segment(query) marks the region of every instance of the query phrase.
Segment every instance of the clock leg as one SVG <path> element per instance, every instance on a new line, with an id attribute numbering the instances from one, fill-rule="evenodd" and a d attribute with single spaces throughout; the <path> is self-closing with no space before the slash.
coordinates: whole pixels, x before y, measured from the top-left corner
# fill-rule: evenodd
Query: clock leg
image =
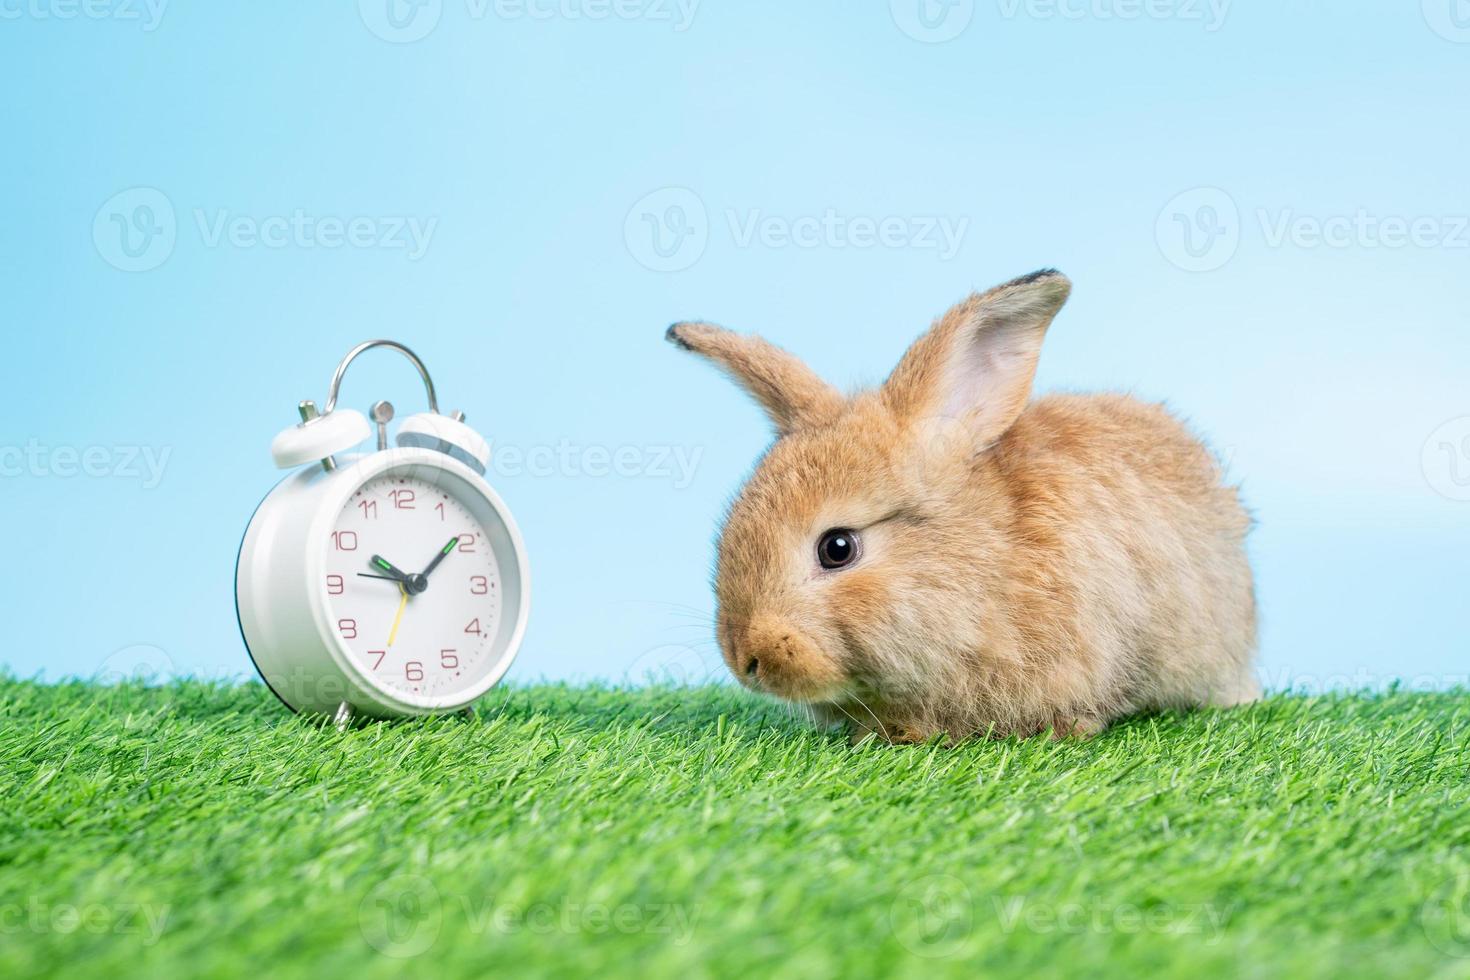
<path id="1" fill-rule="evenodd" d="M 333 724 L 340 733 L 346 730 L 353 717 L 353 709 L 349 702 L 344 701 L 339 704 L 334 717 Z"/>
<path id="2" fill-rule="evenodd" d="M 478 713 L 473 705 L 468 705 L 458 711 L 458 716 L 464 721 L 472 723 L 478 721 Z"/>

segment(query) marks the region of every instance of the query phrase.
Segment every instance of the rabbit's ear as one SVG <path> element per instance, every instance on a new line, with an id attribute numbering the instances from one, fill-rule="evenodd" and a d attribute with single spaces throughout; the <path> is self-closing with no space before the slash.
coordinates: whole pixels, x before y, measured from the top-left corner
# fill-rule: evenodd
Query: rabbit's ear
<path id="1" fill-rule="evenodd" d="M 974 295 L 952 308 L 913 344 L 882 389 L 883 401 L 901 419 L 912 424 L 930 420 L 954 420 L 964 424 L 976 452 L 989 447 L 1013 425 L 1029 400 L 1044 334 L 1070 293 L 1071 283 L 1056 270 L 1042 270 Z"/>
<path id="2" fill-rule="evenodd" d="M 739 334 L 711 324 L 687 322 L 674 324 L 667 330 L 666 339 L 682 348 L 697 353 L 715 362 L 754 397 L 761 404 L 782 436 L 797 429 L 830 421 L 840 413 L 846 403 L 843 396 L 816 375 L 796 357 L 757 336 Z"/>

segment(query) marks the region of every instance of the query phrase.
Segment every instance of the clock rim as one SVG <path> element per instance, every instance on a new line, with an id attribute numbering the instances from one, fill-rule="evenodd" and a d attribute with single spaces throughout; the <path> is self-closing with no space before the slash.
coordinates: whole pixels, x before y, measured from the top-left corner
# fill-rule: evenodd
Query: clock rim
<path id="1" fill-rule="evenodd" d="M 235 610 L 239 634 L 255 672 L 274 696 L 293 713 L 331 716 L 342 702 L 350 703 L 358 714 L 382 718 L 407 718 L 450 713 L 472 704 L 505 676 L 522 647 L 531 609 L 530 561 L 521 531 L 505 502 L 483 477 L 455 459 L 427 448 L 403 447 L 371 453 L 338 455 L 339 466 L 328 472 L 317 466 L 300 468 L 282 478 L 256 505 L 242 535 L 234 570 Z M 514 563 L 498 552 L 503 580 L 513 572 L 519 577 L 519 604 L 512 621 L 503 608 L 501 620 L 510 630 L 496 666 L 475 684 L 448 696 L 415 696 L 382 686 L 360 668 L 337 634 L 330 612 L 324 573 L 327 551 L 321 543 L 354 492 L 387 470 L 416 464 L 455 475 L 491 509 L 487 514 L 468 497 L 463 503 L 487 522 L 492 514 L 506 532 L 502 545 L 514 551 Z M 327 694 L 324 683 L 338 689 Z"/>
<path id="2" fill-rule="evenodd" d="M 388 702 L 387 707 L 415 714 L 429 714 L 457 710 L 480 698 L 500 681 L 517 657 L 526 630 L 530 606 L 530 574 L 523 538 L 506 504 L 488 483 L 464 463 L 438 451 L 420 447 L 400 447 L 353 458 L 339 457 L 347 464 L 341 468 L 354 476 L 350 480 L 343 477 L 319 503 L 308 536 L 308 582 L 314 583 L 309 599 L 313 619 L 337 668 L 367 686 L 375 697 Z M 519 588 L 519 601 L 513 626 L 499 661 L 474 685 L 448 695 L 416 695 L 387 685 L 361 668 L 331 622 L 325 582 L 325 549 L 320 545 L 353 494 L 372 481 L 394 470 L 420 466 L 442 470 L 457 478 L 482 497 L 506 531 L 514 558 L 514 566 Z M 508 563 L 497 553 L 503 581 Z M 509 620 L 502 606 L 502 622 Z"/>

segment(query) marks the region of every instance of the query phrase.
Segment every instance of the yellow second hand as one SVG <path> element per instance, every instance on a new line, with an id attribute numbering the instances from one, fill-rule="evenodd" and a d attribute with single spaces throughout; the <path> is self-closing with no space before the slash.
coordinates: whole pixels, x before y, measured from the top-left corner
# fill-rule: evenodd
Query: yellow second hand
<path id="1" fill-rule="evenodd" d="M 395 618 L 387 645 L 390 647 L 394 645 L 397 634 L 409 596 L 404 588 L 400 583 L 400 590 L 402 597 Z"/>

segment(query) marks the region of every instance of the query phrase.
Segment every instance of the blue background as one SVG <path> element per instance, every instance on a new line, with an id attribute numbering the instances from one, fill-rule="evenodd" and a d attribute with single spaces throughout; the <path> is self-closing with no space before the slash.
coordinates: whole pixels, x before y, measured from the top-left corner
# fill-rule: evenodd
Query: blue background
<path id="1" fill-rule="evenodd" d="M 523 526 L 534 566 L 536 609 L 514 679 L 720 674 L 710 635 L 709 545 L 723 506 L 769 437 L 760 413 L 712 370 L 662 343 L 669 321 L 698 316 L 772 336 L 842 385 L 879 381 L 928 320 L 967 292 L 1043 266 L 1059 266 L 1076 284 L 1042 359 L 1042 388 L 1119 388 L 1170 401 L 1225 453 L 1262 525 L 1253 541 L 1264 613 L 1263 674 L 1270 687 L 1461 682 L 1467 667 L 1470 435 L 1470 245 L 1466 167 L 1470 118 L 1470 10 L 1445 3 L 1235 2 L 1219 22 L 1202 3 L 1165 3 L 1162 16 L 1125 17 L 1129 0 L 933 5 L 938 44 L 907 3 L 702 1 L 686 24 L 673 3 L 627 0 L 609 17 L 596 0 L 486 7 L 473 0 L 398 6 L 402 32 L 385 19 L 386 3 L 171 2 L 155 21 L 140 0 L 93 0 L 92 17 L 61 0 L 3 0 L 0 267 L 5 335 L 0 450 L 104 447 L 107 475 L 69 476 L 66 465 L 12 466 L 0 482 L 7 577 L 4 663 L 19 676 L 89 674 L 150 659 L 175 672 L 232 676 L 248 669 L 233 614 L 232 563 L 247 516 L 276 479 L 267 446 L 353 343 L 382 334 L 411 344 L 428 360 L 444 398 L 501 447 L 636 447 L 648 469 L 666 447 L 698 458 L 692 483 L 668 474 L 593 477 L 574 469 L 492 476 Z M 208 234 L 222 215 L 255 227 L 300 212 L 308 218 L 435 221 L 427 249 L 231 243 Z M 909 238 L 868 247 L 837 231 L 809 246 L 740 237 L 752 213 L 785 227 L 830 212 L 845 219 L 899 218 Z M 1395 248 L 1360 230 L 1333 246 L 1274 238 L 1281 216 L 1321 223 L 1362 210 L 1375 219 L 1430 220 L 1431 239 Z M 406 367 L 385 353 L 353 370 L 344 399 L 360 409 L 379 396 L 416 411 L 423 399 Z M 119 473 L 114 446 L 169 453 L 161 483 Z M 129 239 L 146 271 L 131 271 L 118 226 L 159 197 L 152 239 Z M 967 223 L 957 253 L 929 247 L 917 229 L 927 217 Z"/>

